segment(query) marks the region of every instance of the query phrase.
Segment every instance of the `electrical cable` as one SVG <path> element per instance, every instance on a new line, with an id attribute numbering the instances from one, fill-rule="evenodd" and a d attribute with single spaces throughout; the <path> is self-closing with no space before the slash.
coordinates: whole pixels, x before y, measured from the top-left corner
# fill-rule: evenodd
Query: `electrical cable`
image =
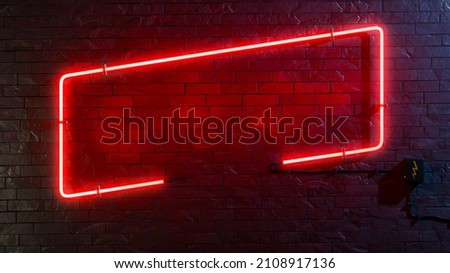
<path id="1" fill-rule="evenodd" d="M 279 164 L 278 164 L 273 163 L 268 166 L 270 172 L 274 173 L 278 173 L 301 174 L 318 174 L 316 175 L 323 174 L 351 174 L 368 173 L 373 174 L 386 173 L 399 172 L 403 172 L 403 170 L 398 170 L 376 169 L 338 169 L 316 170 L 307 170 L 285 169 L 281 169 Z"/>

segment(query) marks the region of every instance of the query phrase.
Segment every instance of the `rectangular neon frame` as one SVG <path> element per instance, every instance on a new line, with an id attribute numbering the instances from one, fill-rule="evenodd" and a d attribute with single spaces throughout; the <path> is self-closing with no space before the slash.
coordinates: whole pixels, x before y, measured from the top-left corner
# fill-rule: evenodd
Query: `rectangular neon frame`
<path id="1" fill-rule="evenodd" d="M 164 180 L 159 180 L 136 183 L 120 186 L 104 188 L 97 187 L 93 190 L 69 193 L 65 191 L 64 182 L 64 124 L 66 121 L 64 117 L 64 84 L 67 79 L 92 75 L 97 74 L 107 74 L 108 72 L 119 71 L 166 63 L 217 56 L 223 56 L 230 55 L 234 53 L 255 51 L 263 49 L 271 49 L 291 45 L 297 45 L 308 42 L 324 40 L 331 40 L 337 37 L 344 36 L 348 36 L 360 33 L 375 31 L 379 32 L 380 42 L 380 114 L 380 142 L 375 146 L 353 150 L 335 152 L 312 156 L 288 159 L 281 161 L 284 165 L 345 156 L 371 152 L 378 150 L 383 146 L 384 138 L 384 35 L 383 29 L 378 26 L 365 27 L 313 35 L 281 40 L 220 49 L 164 58 L 155 59 L 112 66 L 108 66 L 104 65 L 98 68 L 73 72 L 62 75 L 59 81 L 59 92 L 58 109 L 59 113 L 58 150 L 58 165 L 59 193 L 64 198 L 74 198 L 88 196 L 100 196 L 101 194 L 128 190 L 147 187 L 164 184 Z"/>

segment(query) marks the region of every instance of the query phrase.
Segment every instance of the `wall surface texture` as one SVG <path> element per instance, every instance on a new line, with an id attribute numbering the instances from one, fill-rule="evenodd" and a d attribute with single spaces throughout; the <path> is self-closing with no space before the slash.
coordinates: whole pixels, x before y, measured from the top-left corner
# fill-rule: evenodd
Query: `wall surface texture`
<path id="1" fill-rule="evenodd" d="M 129 0 L 93 1 L 18 1 L 0 0 L 0 252 L 449 252 L 450 247 L 450 0 L 286 1 L 149 1 Z M 425 159 L 425 182 L 414 188 L 405 182 L 401 171 L 389 173 L 321 173 L 269 172 L 268 166 L 286 157 L 336 148 L 337 135 L 332 136 L 333 143 L 269 144 L 261 140 L 253 144 L 178 144 L 173 141 L 159 145 L 137 143 L 136 123 L 131 125 L 131 143 L 100 144 L 100 121 L 108 116 L 121 116 L 125 107 L 133 117 L 167 117 L 178 109 L 183 117 L 193 108 L 200 118 L 213 116 L 226 120 L 233 116 L 261 116 L 269 108 L 273 117 L 291 116 L 301 120 L 308 116 L 324 117 L 325 107 L 332 107 L 334 121 L 347 114 L 353 125 L 343 129 L 352 142 L 370 144 L 379 128 L 376 117 L 380 114 L 376 101 L 378 59 L 377 36 L 370 34 L 301 45 L 294 47 L 164 65 L 129 72 L 119 72 L 83 78 L 67 86 L 65 117 L 68 121 L 65 126 L 67 183 L 79 189 L 122 179 L 138 181 L 149 178 L 166 178 L 166 184 L 145 189 L 76 199 L 64 199 L 59 196 L 57 170 L 58 78 L 66 72 L 136 61 L 359 27 L 379 24 L 386 31 L 386 142 L 380 151 L 330 162 L 317 162 L 312 166 L 294 166 L 303 170 L 356 169 L 404 169 L 403 160 L 408 158 Z M 238 137 L 240 133 L 227 135 L 230 141 Z M 310 126 L 319 131 L 324 126 Z"/>

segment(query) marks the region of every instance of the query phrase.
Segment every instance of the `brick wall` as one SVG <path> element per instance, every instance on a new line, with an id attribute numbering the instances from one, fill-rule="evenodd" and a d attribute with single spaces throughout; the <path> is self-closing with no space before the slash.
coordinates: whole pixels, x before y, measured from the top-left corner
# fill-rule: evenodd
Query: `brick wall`
<path id="1" fill-rule="evenodd" d="M 218 3 L 206 1 L 140 3 L 135 1 L 1 1 L 0 10 L 0 252 L 144 252 L 186 251 L 363 252 L 450 252 L 450 181 L 449 177 L 450 57 L 450 2 L 446 0 L 424 1 L 247 1 Z M 168 65 L 132 73 L 120 73 L 91 78 L 72 85 L 68 103 L 69 181 L 81 187 L 88 181 L 102 183 L 101 179 L 157 177 L 169 178 L 165 185 L 138 191 L 72 200 L 62 200 L 57 191 L 57 80 L 64 72 L 132 61 L 329 31 L 380 23 L 386 30 L 386 67 L 387 111 L 386 144 L 380 152 L 338 162 L 315 164 L 314 168 L 395 168 L 404 158 L 423 158 L 426 162 L 426 182 L 411 191 L 399 174 L 315 174 L 269 173 L 268 165 L 294 153 L 321 151 L 330 148 L 326 145 L 253 144 L 181 145 L 173 142 L 160 146 L 138 144 L 107 146 L 99 143 L 98 122 L 107 116 L 120 114 L 123 107 L 129 107 L 136 116 L 166 116 L 179 107 L 184 113 L 193 107 L 200 117 L 260 116 L 268 107 L 276 117 L 290 116 L 301 119 L 309 115 L 322 116 L 325 106 L 332 106 L 336 115 L 349 115 L 355 125 L 369 123 L 372 117 L 362 110 L 373 104 L 372 98 L 360 92 L 377 90 L 373 73 L 377 55 L 373 51 L 375 39 L 364 36 L 291 48 Z M 370 141 L 373 128 L 366 126 L 350 126 L 347 133 L 358 145 Z"/>

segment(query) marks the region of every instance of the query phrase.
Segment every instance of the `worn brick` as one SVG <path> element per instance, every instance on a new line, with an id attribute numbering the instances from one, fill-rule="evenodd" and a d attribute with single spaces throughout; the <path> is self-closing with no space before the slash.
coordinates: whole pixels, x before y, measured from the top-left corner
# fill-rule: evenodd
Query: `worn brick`
<path id="1" fill-rule="evenodd" d="M 23 98 L 19 97 L 2 97 L 1 101 L 0 102 L 0 107 L 3 108 L 19 108 L 24 107 L 24 102 Z"/>
<path id="2" fill-rule="evenodd" d="M 67 245 L 71 246 L 80 245 L 90 245 L 91 243 L 91 235 L 85 234 L 71 234 L 67 235 L 65 234 L 63 235 L 56 235 L 55 238 L 55 245 Z"/>
<path id="3" fill-rule="evenodd" d="M 8 234 L 31 234 L 33 231 L 33 225 L 31 224 L 17 224 L 13 223 L 15 224 L 0 224 L 0 233 L 3 234 L 7 235 Z"/>
<path id="4" fill-rule="evenodd" d="M 37 223 L 35 224 L 34 225 L 34 233 L 37 234 L 60 234 L 67 233 L 70 231 L 69 224 L 67 223 Z"/>
<path id="5" fill-rule="evenodd" d="M 26 223 L 47 222 L 51 222 L 52 220 L 52 213 L 50 212 L 17 212 L 17 222 L 22 223 Z"/>
<path id="6" fill-rule="evenodd" d="M 0 235 L 0 246 L 11 246 L 18 245 L 19 243 L 19 235 Z"/>
<path id="7" fill-rule="evenodd" d="M 25 178 L 18 177 L 16 178 L 7 178 L 6 181 L 6 187 L 9 188 L 20 188 L 24 189 L 29 188 L 40 188 L 42 184 L 42 182 L 40 178 L 33 177 Z"/>
<path id="8" fill-rule="evenodd" d="M 42 245 L 47 246 L 56 244 L 55 243 L 55 235 L 45 235 L 39 234 L 41 235 L 20 235 L 20 239 L 21 245 L 26 245 L 24 246 L 31 245 Z"/>
<path id="9" fill-rule="evenodd" d="M 368 197 L 359 197 L 353 196 L 355 197 L 336 197 L 335 200 L 335 206 L 338 207 L 353 208 L 357 208 L 370 207 L 370 198 Z"/>
<path id="10" fill-rule="evenodd" d="M 16 190 L 10 189 L 0 189 L 0 200 L 6 200 L 15 199 L 16 197 Z"/>
<path id="11" fill-rule="evenodd" d="M 207 105 L 241 105 L 242 103 L 242 96 L 240 95 L 208 95 L 207 98 Z"/>
<path id="12" fill-rule="evenodd" d="M 93 244 L 96 245 L 118 245 L 127 244 L 129 240 L 125 234 L 101 234 L 99 235 L 95 235 L 93 239 Z"/>
<path id="13" fill-rule="evenodd" d="M 419 34 L 447 34 L 448 32 L 448 25 L 446 24 L 433 24 L 429 22 L 425 24 L 417 24 L 416 27 L 416 32 Z"/>
<path id="14" fill-rule="evenodd" d="M 12 200 L 8 201 L 8 210 L 13 211 L 36 211 L 41 209 L 42 207 L 42 202 L 37 201 L 33 200 Z"/>
<path id="15" fill-rule="evenodd" d="M 13 212 L 0 212 L 0 223 L 12 223 L 16 222 L 16 214 Z"/>

